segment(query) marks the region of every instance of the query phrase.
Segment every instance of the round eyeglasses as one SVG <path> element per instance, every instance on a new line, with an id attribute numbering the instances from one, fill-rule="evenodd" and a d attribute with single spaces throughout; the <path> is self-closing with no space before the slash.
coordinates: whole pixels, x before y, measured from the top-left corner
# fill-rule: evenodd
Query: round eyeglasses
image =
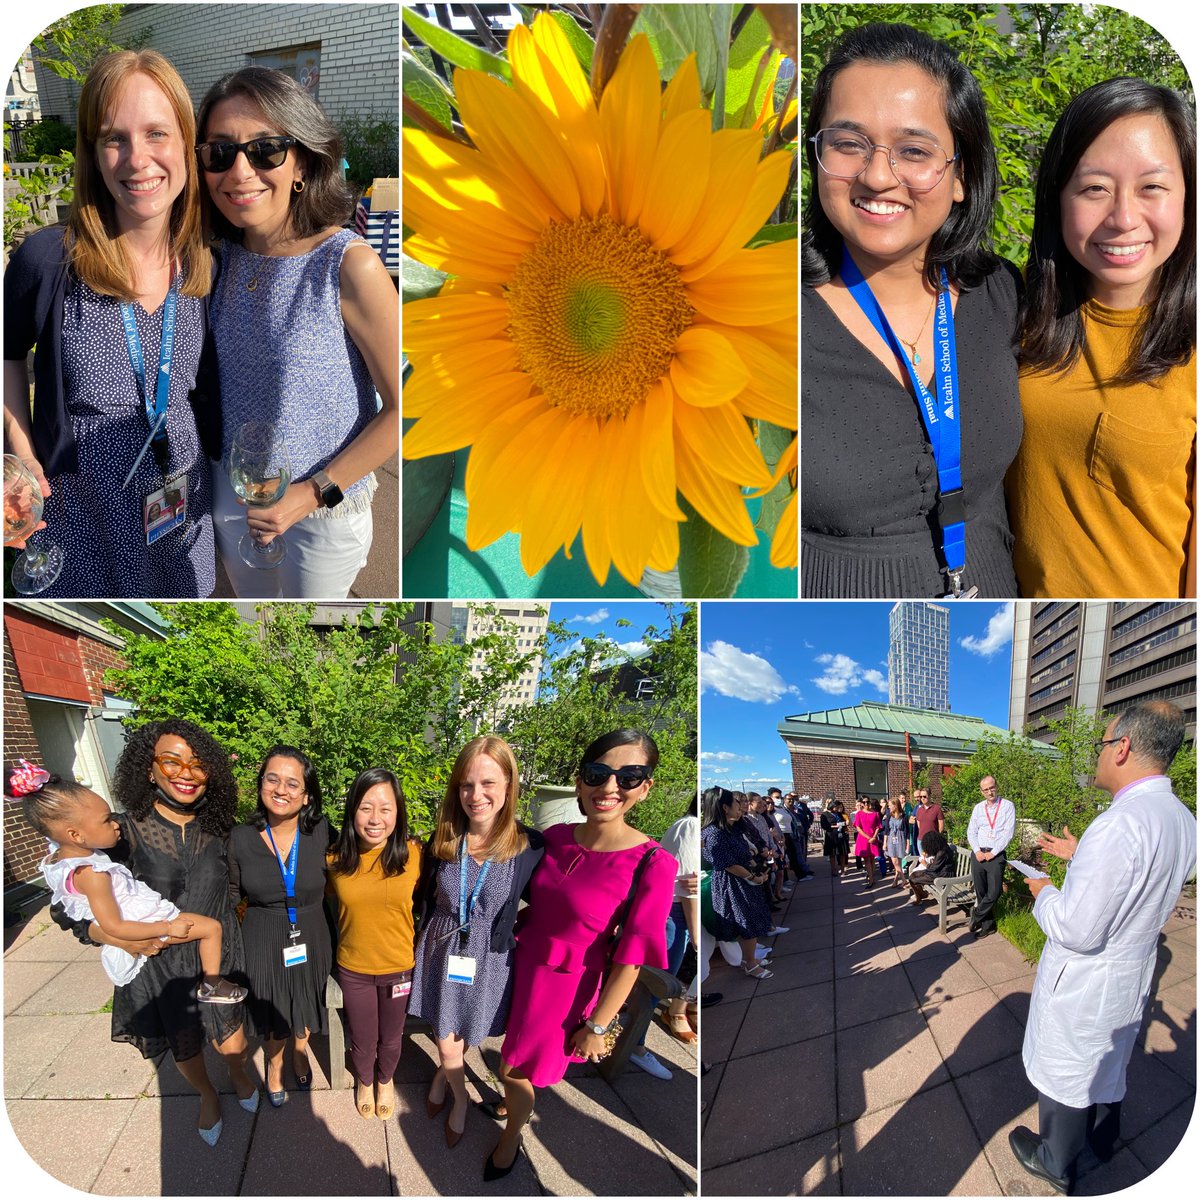
<path id="1" fill-rule="evenodd" d="M 165 777 L 174 780 L 186 772 L 194 779 L 205 780 L 209 777 L 211 770 L 210 765 L 200 759 L 193 759 L 186 762 L 172 755 L 154 755 L 153 760 Z"/>
<path id="2" fill-rule="evenodd" d="M 914 193 L 928 191 L 937 186 L 952 163 L 959 159 L 960 155 L 947 156 L 935 140 L 917 137 L 907 138 L 890 146 L 874 143 L 863 135 L 847 129 L 821 129 L 809 141 L 814 145 L 817 162 L 823 172 L 833 178 L 844 180 L 857 179 L 868 167 L 876 151 L 885 151 L 895 180 Z"/>

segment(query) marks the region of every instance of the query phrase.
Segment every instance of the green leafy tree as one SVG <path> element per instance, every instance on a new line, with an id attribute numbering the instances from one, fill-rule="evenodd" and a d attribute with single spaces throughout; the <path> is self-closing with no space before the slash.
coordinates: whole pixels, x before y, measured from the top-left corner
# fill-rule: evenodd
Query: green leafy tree
<path id="1" fill-rule="evenodd" d="M 652 734 L 661 752 L 653 789 L 633 811 L 631 822 L 650 835 L 660 835 L 694 800 L 696 788 L 696 622 L 694 605 L 665 605 L 666 624 L 646 626 L 639 639 L 645 648 L 635 654 L 623 650 L 608 637 L 581 636 L 562 622 L 551 622 L 546 633 L 543 680 L 536 703 L 513 710 L 505 735 L 512 741 L 520 762 L 523 783 L 530 788 L 542 783 L 566 785 L 573 781 L 582 750 L 598 736 L 614 728 L 633 725 Z M 643 700 L 631 700 L 618 681 L 643 681 Z"/>
<path id="2" fill-rule="evenodd" d="M 76 10 L 49 25 L 31 44 L 36 62 L 60 77 L 78 84 L 82 82 L 93 63 L 104 54 L 116 49 L 141 49 L 152 34 L 148 27 L 132 38 L 126 38 L 122 44 L 116 40 L 116 29 L 127 7 L 123 4 L 94 5 Z"/>

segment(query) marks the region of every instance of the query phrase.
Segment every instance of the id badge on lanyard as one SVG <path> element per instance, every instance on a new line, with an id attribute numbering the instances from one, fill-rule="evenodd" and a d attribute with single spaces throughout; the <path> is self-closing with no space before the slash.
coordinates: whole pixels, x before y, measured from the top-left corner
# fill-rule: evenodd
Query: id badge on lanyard
<path id="1" fill-rule="evenodd" d="M 286 863 L 279 853 L 269 823 L 266 832 L 281 872 L 286 901 L 286 908 L 289 926 L 288 943 L 283 948 L 282 955 L 285 968 L 300 965 L 307 961 L 306 944 L 301 941 L 302 932 L 297 919 L 295 885 L 297 873 L 300 832 L 297 826 Z"/>
<path id="2" fill-rule="evenodd" d="M 965 551 L 965 505 L 961 467 L 961 433 L 954 317 L 947 273 L 943 267 L 934 320 L 934 394 L 924 385 L 866 281 L 847 249 L 843 247 L 840 275 L 858 306 L 906 369 L 933 452 L 938 476 L 939 495 L 936 513 L 941 533 L 940 549 L 950 590 L 941 599 L 969 599 L 978 594 L 977 586 L 964 589 Z"/>
<path id="3" fill-rule="evenodd" d="M 158 368 L 152 390 L 148 383 L 144 354 L 132 303 L 121 303 L 120 309 L 130 363 L 146 415 L 148 435 L 125 480 L 125 487 L 131 482 L 147 452 L 152 450 L 162 481 L 162 487 L 153 489 L 144 496 L 142 508 L 144 535 L 149 546 L 186 521 L 187 485 L 185 476 L 168 477 L 170 451 L 167 432 L 167 416 L 177 308 L 178 282 L 173 280 L 163 304 Z"/>
<path id="4" fill-rule="evenodd" d="M 459 906 L 458 910 L 459 924 L 457 931 L 459 939 L 459 953 L 447 955 L 447 981 L 470 986 L 474 981 L 476 970 L 476 959 L 464 953 L 468 946 L 471 917 L 491 864 L 491 859 L 485 860 L 481 867 L 474 887 L 468 897 L 467 890 L 467 836 L 464 832 L 459 851 Z"/>

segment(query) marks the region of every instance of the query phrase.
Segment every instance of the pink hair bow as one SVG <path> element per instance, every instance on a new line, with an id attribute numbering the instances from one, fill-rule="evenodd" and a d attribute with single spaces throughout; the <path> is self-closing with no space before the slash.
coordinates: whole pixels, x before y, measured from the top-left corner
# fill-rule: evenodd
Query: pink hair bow
<path id="1" fill-rule="evenodd" d="M 18 766 L 11 772 L 9 780 L 9 792 L 16 797 L 22 797 L 40 790 L 51 777 L 50 773 L 44 769 L 23 759 L 17 759 Z"/>

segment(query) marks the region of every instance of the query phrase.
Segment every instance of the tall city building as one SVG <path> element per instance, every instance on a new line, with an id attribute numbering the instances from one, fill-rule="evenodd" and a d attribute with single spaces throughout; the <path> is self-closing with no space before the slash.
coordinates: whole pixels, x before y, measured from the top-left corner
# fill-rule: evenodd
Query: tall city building
<path id="1" fill-rule="evenodd" d="M 501 603 L 495 606 L 495 615 L 516 636 L 516 650 L 522 654 L 535 651 L 547 627 L 549 606 L 532 603 Z M 463 641 L 470 642 L 496 629 L 489 609 L 479 606 L 454 606 L 451 624 L 460 634 Z M 529 664 L 515 683 L 506 689 L 502 699 L 503 704 L 510 707 L 532 704 L 536 699 L 542 663 L 541 653 L 535 653 Z M 482 651 L 476 651 L 471 660 L 471 672 L 479 677 L 487 668 Z"/>
<path id="2" fill-rule="evenodd" d="M 1134 601 L 1130 602 L 1078 601 L 1017 604 L 1015 609 L 1009 727 L 1042 740 L 1053 740 L 1048 721 L 1063 715 L 1068 705 L 1115 715 L 1137 700 L 1167 699 L 1185 712 L 1188 739 L 1194 741 L 1196 717 L 1196 602 Z"/>
<path id="3" fill-rule="evenodd" d="M 945 712 L 950 710 L 948 695 L 949 657 L 949 611 L 946 607 L 926 602 L 897 602 L 890 612 L 888 665 L 889 703 Z"/>

